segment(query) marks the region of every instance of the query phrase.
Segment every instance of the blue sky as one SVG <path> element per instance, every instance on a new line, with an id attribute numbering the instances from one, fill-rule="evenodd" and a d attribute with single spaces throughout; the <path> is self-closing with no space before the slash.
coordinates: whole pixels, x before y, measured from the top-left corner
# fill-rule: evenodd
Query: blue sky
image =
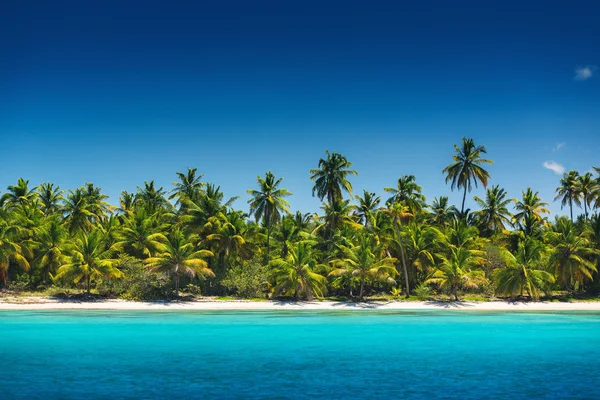
<path id="1" fill-rule="evenodd" d="M 562 168 L 584 172 L 600 164 L 600 2 L 540 2 L 425 1 L 407 5 L 396 2 L 198 2 L 156 1 L 134 2 L 25 2 L 8 0 L 0 5 L 0 139 L 1 147 L 0 190 L 23 176 L 34 184 L 51 180 L 67 190 L 92 180 L 116 201 L 121 190 L 132 191 L 149 179 L 169 190 L 177 172 L 196 166 L 209 182 L 219 184 L 227 196 L 242 195 L 236 206 L 246 209 L 245 191 L 255 186 L 256 175 L 272 170 L 294 194 L 291 208 L 315 212 L 321 203 L 311 195 L 309 172 L 328 149 L 345 154 L 360 175 L 352 180 L 356 193 L 365 189 L 383 194 L 383 187 L 394 186 L 399 175 L 414 174 L 428 199 L 446 194 L 458 205 L 462 196 L 445 185 L 442 169 L 450 163 L 454 145 L 465 135 L 488 147 L 491 183 L 504 187 L 512 198 L 531 185 L 558 213 L 561 205 L 552 201 Z M 483 196 L 482 189 L 471 194 Z"/>

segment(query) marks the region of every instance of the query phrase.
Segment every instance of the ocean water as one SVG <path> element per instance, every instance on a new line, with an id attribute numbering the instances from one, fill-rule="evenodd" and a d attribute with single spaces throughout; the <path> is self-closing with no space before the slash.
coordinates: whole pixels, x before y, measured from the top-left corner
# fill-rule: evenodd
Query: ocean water
<path id="1" fill-rule="evenodd" d="M 580 312 L 556 313 L 517 313 L 444 311 L 394 312 L 363 310 L 338 312 L 224 312 L 26 311 L 0 311 L 0 399 L 9 399 L 399 399 L 403 398 L 420 399 L 595 399 L 600 397 L 600 313 Z"/>

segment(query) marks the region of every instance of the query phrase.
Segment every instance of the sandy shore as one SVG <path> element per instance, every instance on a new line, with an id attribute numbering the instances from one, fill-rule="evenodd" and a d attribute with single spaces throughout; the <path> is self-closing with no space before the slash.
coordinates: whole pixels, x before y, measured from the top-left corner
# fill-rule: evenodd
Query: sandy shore
<path id="1" fill-rule="evenodd" d="M 230 300 L 222 300 L 206 299 L 195 301 L 169 302 L 139 302 L 120 300 L 84 301 L 60 300 L 49 298 L 21 298 L 17 299 L 0 299 L 0 310 L 258 310 L 378 310 L 465 310 L 482 311 L 491 310 L 514 311 L 567 311 L 571 310 L 592 311 L 600 311 L 600 302 L 511 302 L 501 301 L 479 302 L 444 302 L 432 301 L 426 302 L 404 301 L 375 302 L 355 303 L 328 301 L 298 302 L 264 301 Z"/>

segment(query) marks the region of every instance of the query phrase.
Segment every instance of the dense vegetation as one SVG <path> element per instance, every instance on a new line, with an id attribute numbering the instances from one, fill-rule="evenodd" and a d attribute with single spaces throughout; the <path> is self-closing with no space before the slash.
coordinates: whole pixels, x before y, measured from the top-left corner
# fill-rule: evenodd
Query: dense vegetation
<path id="1" fill-rule="evenodd" d="M 441 196 L 428 203 L 413 175 L 400 176 L 395 187 L 384 188 L 390 198 L 384 199 L 369 191 L 354 195 L 350 179 L 357 173 L 344 155 L 329 152 L 310 173 L 314 195 L 323 201 L 322 212 L 313 214 L 292 213 L 287 198 L 292 195 L 270 171 L 257 179 L 256 189 L 250 190 L 249 214 L 234 209 L 217 186 L 203 182 L 196 169 L 177 174 L 178 180 L 170 191 L 155 187 L 154 182 L 147 182 L 134 193 L 122 192 L 118 206 L 110 206 L 100 188 L 90 183 L 66 193 L 50 182 L 32 188 L 24 178 L 8 188 L 0 200 L 0 282 L 5 289 L 47 290 L 51 288 L 70 288 L 133 299 L 174 298 L 183 290 L 190 294 L 289 297 L 311 299 L 316 297 L 337 296 L 358 299 L 375 294 L 428 296 L 441 293 L 458 300 L 461 293 L 472 292 L 485 296 L 528 297 L 535 299 L 559 290 L 570 294 L 596 292 L 600 285 L 598 270 L 600 251 L 600 178 L 589 173 L 565 172 L 555 193 L 570 214 L 549 221 L 547 205 L 532 188 L 526 188 L 519 199 L 511 199 L 503 188 L 487 185 L 491 178 L 484 166 L 493 162 L 485 158 L 486 149 L 465 138 L 443 172 L 452 189 L 462 191 L 461 209 L 449 204 L 448 197 Z M 487 189 L 483 198 L 474 197 L 478 210 L 465 209 L 466 194 L 480 185 Z M 584 213 L 574 218 L 577 207 Z"/>

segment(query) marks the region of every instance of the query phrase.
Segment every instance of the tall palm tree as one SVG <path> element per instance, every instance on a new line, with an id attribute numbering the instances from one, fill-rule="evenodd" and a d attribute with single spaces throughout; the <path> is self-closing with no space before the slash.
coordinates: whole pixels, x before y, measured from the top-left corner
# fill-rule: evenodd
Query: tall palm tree
<path id="1" fill-rule="evenodd" d="M 568 204 L 570 209 L 570 217 L 573 222 L 573 202 L 580 207 L 581 203 L 580 198 L 578 190 L 578 183 L 579 175 L 577 171 L 572 170 L 567 173 L 564 173 L 560 181 L 560 186 L 556 190 L 557 195 L 554 200 L 561 199 L 561 209 Z"/>
<path id="2" fill-rule="evenodd" d="M 464 208 L 467 191 L 471 192 L 473 184 L 476 188 L 480 182 L 486 189 L 490 175 L 482 166 L 482 164 L 492 164 L 493 161 L 482 158 L 482 154 L 486 154 L 487 152 L 484 146 L 476 146 L 473 139 L 469 138 L 462 138 L 462 148 L 454 145 L 457 154 L 453 156 L 454 162 L 446 167 L 443 171 L 446 175 L 446 183 L 451 182 L 451 189 L 454 190 L 455 188 L 464 190 L 461 210 L 461 214 L 464 213 Z"/>
<path id="3" fill-rule="evenodd" d="M 425 207 L 425 197 L 421 192 L 421 187 L 416 182 L 415 176 L 411 175 L 406 175 L 398 178 L 397 184 L 397 188 L 388 187 L 384 188 L 385 191 L 392 194 L 392 196 L 387 202 L 392 204 L 397 203 L 401 203 L 407 206 L 413 215 L 415 215 Z"/>
<path id="4" fill-rule="evenodd" d="M 63 200 L 63 196 L 64 191 L 59 189 L 61 188 L 57 185 L 56 187 L 53 183 L 41 183 L 37 188 L 38 198 L 42 204 L 42 211 L 46 214 L 50 214 L 55 213 L 59 211 L 61 207 L 61 203 Z"/>
<path id="5" fill-rule="evenodd" d="M 197 174 L 197 168 L 188 168 L 186 173 L 176 172 L 180 182 L 172 182 L 175 187 L 171 192 L 172 193 L 169 197 L 170 200 L 177 199 L 176 205 L 182 205 L 181 199 L 185 198 L 193 200 L 197 199 L 202 190 L 205 185 L 201 180 L 203 176 L 202 174 Z"/>
<path id="6" fill-rule="evenodd" d="M 597 272 L 596 260 L 599 253 L 593 246 L 586 236 L 577 231 L 575 224 L 565 217 L 558 217 L 552 230 L 547 233 L 547 241 L 552 246 L 548 262 L 553 269 L 558 280 L 566 289 L 571 290 L 577 284 L 582 284 L 587 279 L 591 280 L 593 272 Z"/>
<path id="7" fill-rule="evenodd" d="M 284 198 L 292 195 L 292 193 L 285 189 L 279 187 L 283 178 L 276 179 L 275 175 L 269 171 L 264 178 L 257 176 L 259 190 L 249 190 L 246 192 L 253 197 L 247 202 L 250 204 L 250 215 L 254 215 L 257 222 L 261 220 L 267 229 L 267 250 L 266 259 L 270 254 L 270 237 L 273 224 L 281 219 L 281 213 L 290 214 L 289 207 L 289 202 Z"/>
<path id="8" fill-rule="evenodd" d="M 7 187 L 7 191 L 1 198 L 0 203 L 7 205 L 9 207 L 23 206 L 31 203 L 37 198 L 37 194 L 34 189 L 29 189 L 29 181 L 22 178 L 19 178 L 16 185 L 11 185 Z"/>
<path id="9" fill-rule="evenodd" d="M 476 212 L 476 218 L 483 231 L 488 233 L 493 234 L 506 229 L 506 225 L 510 225 L 511 221 L 511 216 L 507 206 L 513 201 L 507 198 L 507 194 L 505 190 L 496 185 L 490 189 L 487 189 L 485 200 L 484 200 L 476 196 L 473 198 L 482 209 Z"/>
<path id="10" fill-rule="evenodd" d="M 54 279 L 67 279 L 72 280 L 76 284 L 82 281 L 85 282 L 88 296 L 90 293 L 92 280 L 99 278 L 120 278 L 123 274 L 116 266 L 119 260 L 111 258 L 113 253 L 111 249 L 106 249 L 103 233 L 99 229 L 95 229 L 88 233 L 84 232 L 78 235 L 67 248 L 69 257 L 68 261 L 59 268 Z"/>
<path id="11" fill-rule="evenodd" d="M 384 280 L 395 284 L 392 278 L 397 274 L 397 272 L 394 264 L 396 260 L 391 257 L 383 256 L 384 252 L 382 246 L 376 243 L 375 237 L 365 232 L 357 235 L 357 244 L 349 246 L 340 246 L 343 255 L 332 262 L 332 265 L 336 267 L 330 274 L 331 276 L 350 275 L 360 278 L 360 285 L 359 300 L 363 301 L 364 295 L 364 286 L 367 278 L 375 280 Z"/>
<path id="12" fill-rule="evenodd" d="M 544 247 L 542 243 L 534 238 L 529 237 L 520 243 L 517 251 L 514 255 L 508 251 L 503 252 L 503 258 L 507 265 L 507 268 L 500 268 L 496 270 L 495 276 L 497 283 L 496 292 L 503 295 L 509 295 L 512 299 L 518 295 L 522 296 L 525 291 L 534 301 L 539 298 L 541 293 L 549 292 L 554 281 L 553 275 L 547 271 L 543 269 L 542 258 L 543 260 Z"/>
<path id="13" fill-rule="evenodd" d="M 356 197 L 358 204 L 355 211 L 355 214 L 358 218 L 359 222 L 363 224 L 366 228 L 370 228 L 372 224 L 372 220 L 376 212 L 381 200 L 381 198 L 374 193 L 363 190 L 363 195 L 361 198 L 358 194 Z"/>
<path id="14" fill-rule="evenodd" d="M 198 250 L 194 245 L 195 238 L 188 239 L 181 230 L 175 230 L 168 236 L 168 240 L 163 250 L 155 256 L 145 260 L 145 264 L 152 269 L 173 277 L 175 284 L 175 295 L 179 298 L 179 287 L 180 277 L 182 274 L 193 278 L 197 276 L 205 277 L 215 277 L 214 272 L 209 268 L 205 258 L 213 256 L 212 252 L 208 250 Z"/>
<path id="15" fill-rule="evenodd" d="M 287 256 L 274 259 L 271 263 L 274 269 L 274 277 L 276 284 L 274 291 L 274 295 L 292 295 L 296 300 L 301 294 L 309 301 L 313 300 L 314 296 L 321 297 L 327 293 L 327 279 L 318 272 L 326 270 L 326 266 L 318 263 L 316 254 L 312 247 L 312 243 L 308 241 L 300 241 L 290 249 Z"/>
<path id="16" fill-rule="evenodd" d="M 403 273 L 403 277 L 405 282 L 405 295 L 408 299 L 410 295 L 410 287 L 408 271 L 405 250 L 400 230 L 400 226 L 402 222 L 414 216 L 410 211 L 408 206 L 399 202 L 394 203 L 388 203 L 388 208 L 381 211 L 389 215 L 392 221 L 392 226 L 396 241 L 400 249 Z"/>
<path id="17" fill-rule="evenodd" d="M 313 196 L 316 194 L 321 201 L 326 198 L 330 205 L 337 201 L 342 201 L 342 191 L 348 192 L 352 197 L 352 186 L 348 179 L 349 175 L 358 175 L 358 173 L 350 168 L 352 164 L 342 155 L 336 152 L 331 153 L 326 151 L 327 159 L 321 158 L 318 163 L 319 168 L 310 170 L 311 175 L 310 179 L 315 182 L 312 192 Z"/>
<path id="18" fill-rule="evenodd" d="M 586 220 L 588 217 L 588 209 L 591 205 L 595 195 L 598 189 L 598 183 L 593 177 L 592 173 L 588 172 L 583 175 L 579 176 L 576 185 L 576 192 L 581 198 L 584 208 L 584 214 Z"/>
<path id="19" fill-rule="evenodd" d="M 478 266 L 477 258 L 471 251 L 464 248 L 451 248 L 450 257 L 442 258 L 442 263 L 425 282 L 425 284 L 435 284 L 449 291 L 454 297 L 454 301 L 459 301 L 458 291 L 463 288 L 478 288 L 487 282 L 483 271 L 474 268 Z"/>

